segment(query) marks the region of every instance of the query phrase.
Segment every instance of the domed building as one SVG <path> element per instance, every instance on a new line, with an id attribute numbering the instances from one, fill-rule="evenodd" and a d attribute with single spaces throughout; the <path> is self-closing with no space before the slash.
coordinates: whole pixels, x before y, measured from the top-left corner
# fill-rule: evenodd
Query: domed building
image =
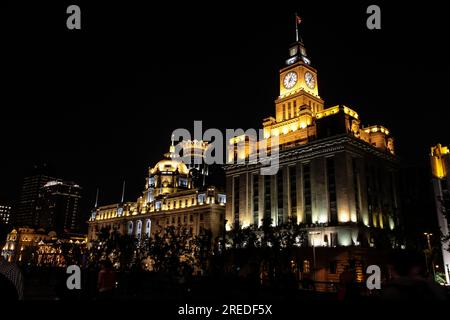
<path id="1" fill-rule="evenodd" d="M 175 152 L 175 148 L 172 141 L 169 153 L 165 153 L 165 159 L 161 160 L 153 167 L 149 168 L 149 175 L 146 181 L 146 188 L 144 192 L 144 199 L 147 199 L 147 203 L 151 203 L 156 199 L 179 191 L 191 189 L 193 187 L 192 182 L 192 176 L 190 171 L 187 166 Z"/>
<path id="2" fill-rule="evenodd" d="M 169 152 L 165 154 L 164 158 L 149 168 L 144 189 L 141 196 L 134 202 L 123 202 L 123 195 L 120 203 L 95 207 L 88 222 L 88 241 L 96 240 L 101 229 L 116 230 L 123 234 L 132 235 L 139 239 L 145 239 L 159 232 L 164 232 L 165 228 L 171 226 L 178 228 L 186 228 L 195 236 L 206 230 L 210 230 L 215 238 L 220 236 L 224 227 L 226 195 L 216 187 L 205 185 L 205 179 L 198 176 L 207 174 L 205 167 L 195 165 L 186 159 L 191 158 L 193 149 L 196 157 L 203 157 L 199 150 L 205 151 L 207 146 L 206 142 L 190 141 L 185 141 L 181 143 L 184 153 L 182 158 L 175 151 L 173 140 Z"/>

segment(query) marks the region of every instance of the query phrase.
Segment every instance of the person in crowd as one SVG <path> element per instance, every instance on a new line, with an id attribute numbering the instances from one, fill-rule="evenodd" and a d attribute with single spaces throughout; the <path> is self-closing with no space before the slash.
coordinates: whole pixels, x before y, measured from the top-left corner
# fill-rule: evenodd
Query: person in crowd
<path id="1" fill-rule="evenodd" d="M 107 260 L 101 262 L 101 269 L 98 275 L 98 291 L 100 299 L 109 299 L 113 298 L 114 291 L 116 282 L 116 276 L 111 262 L 108 258 Z"/>
<path id="2" fill-rule="evenodd" d="M 441 301 L 446 300 L 445 290 L 431 279 L 426 276 L 425 272 L 423 255 L 415 252 L 411 252 L 403 250 L 399 250 L 391 253 L 389 266 L 391 279 L 382 287 L 380 297 L 382 300 L 397 301 L 418 300 L 416 301 Z"/>
<path id="3" fill-rule="evenodd" d="M 337 295 L 339 301 L 352 301 L 358 299 L 360 294 L 359 289 L 357 285 L 355 273 L 350 266 L 346 266 L 344 270 L 339 277 L 339 285 Z"/>

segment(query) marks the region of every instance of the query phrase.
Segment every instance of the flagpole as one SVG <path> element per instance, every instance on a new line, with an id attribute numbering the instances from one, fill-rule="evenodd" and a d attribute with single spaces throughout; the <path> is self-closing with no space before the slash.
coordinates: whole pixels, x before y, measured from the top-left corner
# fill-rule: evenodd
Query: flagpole
<path id="1" fill-rule="evenodd" d="M 297 20 L 298 20 L 297 16 L 298 17 L 297 13 L 295 13 L 295 22 L 296 38 L 296 42 L 300 41 L 299 40 L 298 31 L 298 25 Z"/>

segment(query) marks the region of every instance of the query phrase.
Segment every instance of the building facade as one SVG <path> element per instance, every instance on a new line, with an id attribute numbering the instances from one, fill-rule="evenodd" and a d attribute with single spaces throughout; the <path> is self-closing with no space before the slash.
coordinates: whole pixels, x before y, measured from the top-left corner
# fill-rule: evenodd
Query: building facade
<path id="1" fill-rule="evenodd" d="M 16 226 L 33 226 L 38 225 L 39 221 L 36 210 L 37 201 L 38 201 L 40 192 L 42 187 L 48 182 L 56 179 L 48 175 L 37 170 L 35 173 L 25 177 L 23 183 L 21 191 L 19 200 L 16 205 L 12 217 L 12 223 Z"/>
<path id="2" fill-rule="evenodd" d="M 173 143 L 165 158 L 149 169 L 144 190 L 136 202 L 124 202 L 98 207 L 93 211 L 88 223 L 88 241 L 96 240 L 100 231 L 106 229 L 111 231 L 116 230 L 122 234 L 127 234 L 142 240 L 164 231 L 166 227 L 185 228 L 195 236 L 207 230 L 211 231 L 214 239 L 220 236 L 224 226 L 225 207 L 226 199 L 225 194 L 215 187 L 203 185 L 205 180 L 202 176 L 207 170 L 203 167 L 185 165 L 185 159 L 177 156 Z M 204 143 L 195 143 L 197 149 L 202 144 L 203 152 L 206 147 Z"/>
<path id="3" fill-rule="evenodd" d="M 87 242 L 86 235 L 78 234 L 67 234 L 58 236 L 56 232 L 52 231 L 47 233 L 44 229 L 36 229 L 25 227 L 13 229 L 7 236 L 6 242 L 0 254 L 9 262 L 28 263 L 38 266 L 66 266 L 67 262 L 64 258 L 60 244 L 66 242 L 77 245 L 85 245 Z"/>
<path id="4" fill-rule="evenodd" d="M 280 86 L 279 95 L 275 102 L 275 116 L 263 120 L 264 139 L 254 142 L 244 136 L 232 138 L 228 146 L 228 163 L 225 167 L 227 204 L 226 209 L 227 228 L 257 226 L 268 220 L 274 225 L 280 225 L 289 221 L 301 224 L 309 231 L 309 245 L 324 247 L 351 246 L 375 246 L 373 237 L 368 230 L 393 230 L 400 225 L 398 182 L 398 163 L 395 155 L 394 140 L 389 130 L 381 125 L 364 127 L 357 112 L 344 105 L 325 107 L 325 103 L 319 94 L 317 70 L 312 65 L 302 41 L 297 41 L 289 49 L 289 57 L 279 75 Z M 278 157 L 279 169 L 275 175 L 261 175 L 263 165 L 250 160 L 262 152 Z M 276 138 L 277 154 L 273 153 Z"/>
<path id="5" fill-rule="evenodd" d="M 432 180 L 434 196 L 434 200 L 436 205 L 437 214 L 437 218 L 440 230 L 443 236 L 448 238 L 450 234 L 449 231 L 449 221 L 447 220 L 450 212 L 450 148 L 439 144 L 431 148 L 430 161 L 431 159 Z M 450 254 L 449 249 L 450 249 L 448 241 L 442 243 L 442 257 L 444 265 L 444 271 L 447 285 L 450 285 Z"/>
<path id="6" fill-rule="evenodd" d="M 7 261 L 12 262 L 20 262 L 29 259 L 34 252 L 40 241 L 44 240 L 48 240 L 54 233 L 48 234 L 42 229 L 35 230 L 35 229 L 27 227 L 13 229 L 7 236 L 5 245 L 2 250 L 2 255 Z"/>
<path id="7" fill-rule="evenodd" d="M 51 230 L 55 231 L 59 234 L 66 232 L 80 232 L 82 225 L 84 222 L 80 214 L 79 206 L 79 202 L 81 198 L 81 187 L 76 183 L 59 179 L 57 179 L 48 181 L 45 185 L 41 187 L 36 205 L 36 225 L 47 230 Z"/>

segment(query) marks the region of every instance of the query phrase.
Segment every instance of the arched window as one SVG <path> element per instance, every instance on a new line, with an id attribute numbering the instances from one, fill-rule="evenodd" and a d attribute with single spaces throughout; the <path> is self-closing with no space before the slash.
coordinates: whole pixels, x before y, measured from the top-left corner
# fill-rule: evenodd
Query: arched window
<path id="1" fill-rule="evenodd" d="M 152 220 L 148 219 L 146 221 L 146 226 L 145 233 L 147 238 L 149 238 L 151 233 L 151 221 Z"/>
<path id="2" fill-rule="evenodd" d="M 139 240 L 141 238 L 142 228 L 142 221 L 140 220 L 137 221 L 136 232 L 136 236 Z"/>
<path id="3" fill-rule="evenodd" d="M 128 235 L 132 235 L 133 231 L 133 223 L 132 221 L 128 221 L 127 228 L 127 233 Z"/>

